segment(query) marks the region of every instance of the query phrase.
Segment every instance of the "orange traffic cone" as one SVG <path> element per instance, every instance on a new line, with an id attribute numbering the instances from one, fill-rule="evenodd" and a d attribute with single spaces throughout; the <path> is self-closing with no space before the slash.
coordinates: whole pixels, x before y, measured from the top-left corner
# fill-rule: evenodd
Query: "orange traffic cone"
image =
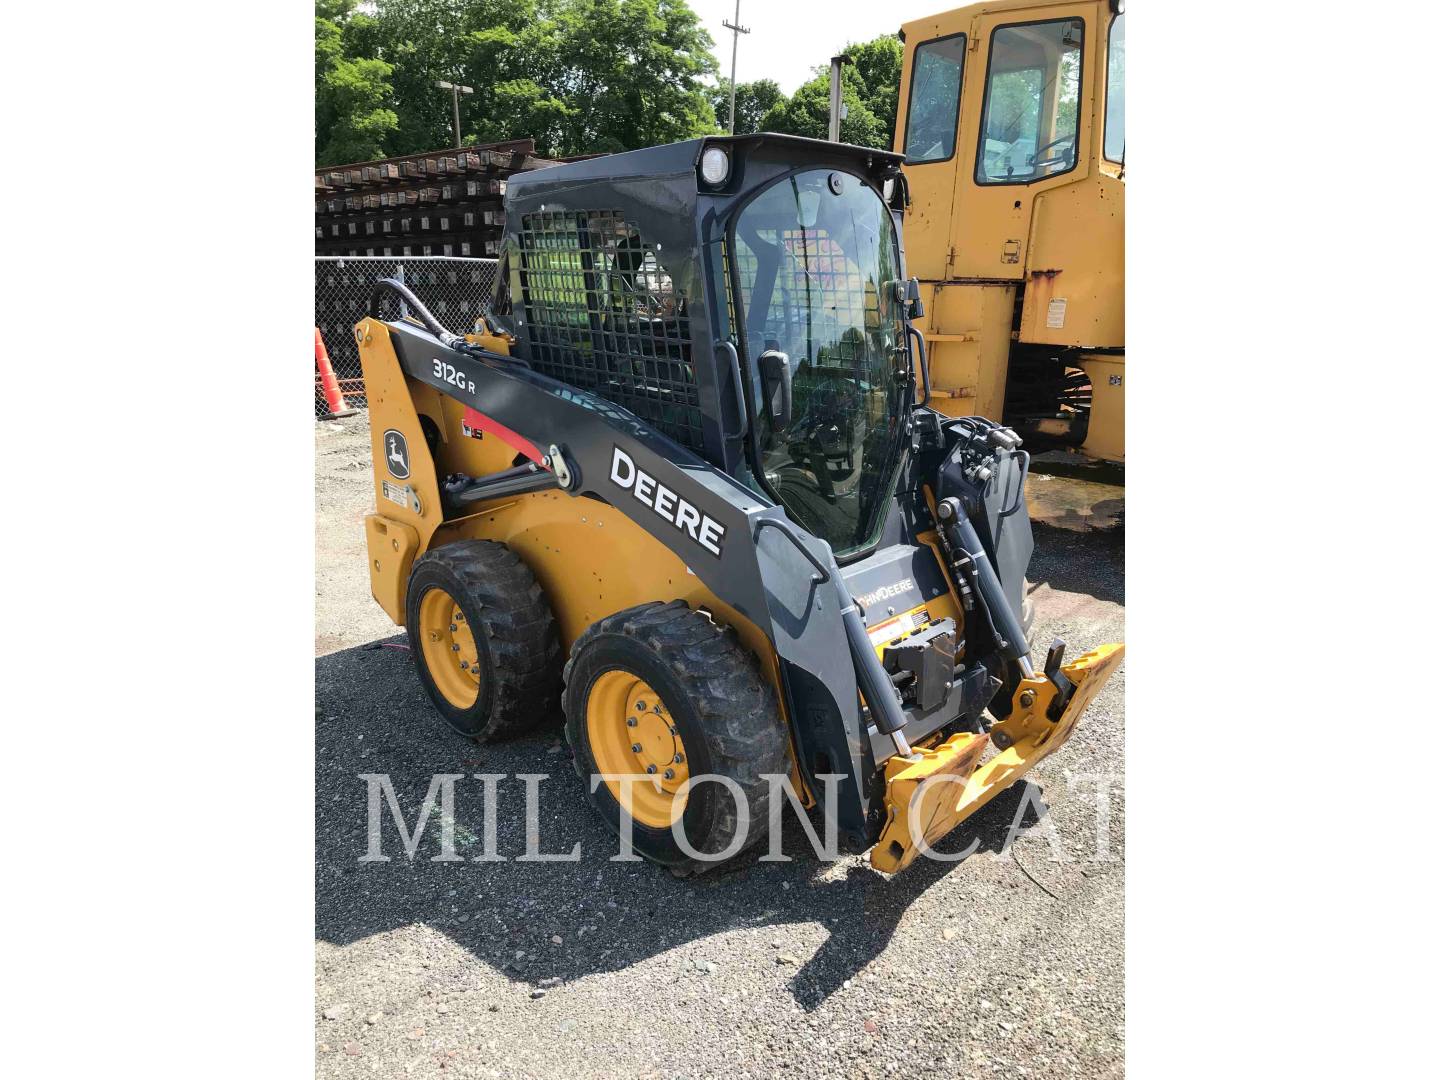
<path id="1" fill-rule="evenodd" d="M 315 330 L 315 358 L 329 413 L 328 419 L 332 419 L 355 415 L 358 410 L 348 407 L 341 391 L 322 336 L 317 326 Z"/>

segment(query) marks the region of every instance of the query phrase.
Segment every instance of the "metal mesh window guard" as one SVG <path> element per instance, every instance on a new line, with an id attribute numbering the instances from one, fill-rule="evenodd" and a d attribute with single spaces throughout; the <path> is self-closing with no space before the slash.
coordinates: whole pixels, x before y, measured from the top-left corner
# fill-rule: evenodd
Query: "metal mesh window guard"
<path id="1" fill-rule="evenodd" d="M 684 446 L 699 451 L 704 449 L 698 389 L 693 366 L 688 314 L 689 297 L 673 283 L 653 246 L 644 242 L 637 229 L 615 211 L 537 212 L 523 216 L 519 257 L 531 361 L 536 370 L 623 406 Z"/>
<path id="2" fill-rule="evenodd" d="M 319 329 L 348 406 L 364 407 L 366 403 L 360 360 L 353 333 L 354 325 L 364 316 L 372 285 L 384 277 L 401 278 L 446 328 L 462 334 L 470 329 L 493 294 L 497 269 L 497 260 L 432 257 L 315 257 L 315 325 Z M 398 300 L 391 295 L 383 299 L 379 314 L 382 319 L 396 320 L 401 314 Z M 315 413 L 318 418 L 329 414 L 317 370 L 315 388 Z"/>

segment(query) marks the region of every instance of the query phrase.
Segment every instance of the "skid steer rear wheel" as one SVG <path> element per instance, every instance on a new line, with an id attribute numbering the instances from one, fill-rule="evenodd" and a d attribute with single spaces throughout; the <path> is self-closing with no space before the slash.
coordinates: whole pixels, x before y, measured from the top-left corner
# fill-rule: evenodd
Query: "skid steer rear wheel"
<path id="1" fill-rule="evenodd" d="M 591 803 L 615 832 L 620 830 L 621 802 L 628 794 L 634 850 L 653 861 L 681 870 L 704 870 L 729 860 L 760 840 L 768 830 L 770 788 L 766 775 L 789 773 L 787 741 L 774 693 L 753 658 L 729 628 L 722 628 L 681 601 L 640 605 L 597 621 L 577 639 L 565 670 L 564 712 L 576 769 L 588 790 Z M 729 851 L 725 859 L 709 861 L 692 857 L 676 842 L 671 826 L 679 818 L 691 849 L 709 856 Z M 705 776 L 725 777 L 738 787 L 749 811 L 745 833 L 730 786 Z M 627 785 L 606 776 L 636 777 Z M 681 789 L 688 778 L 698 778 L 688 792 Z"/>
<path id="2" fill-rule="evenodd" d="M 554 618 L 530 569 L 504 544 L 485 541 L 462 541 L 432 549 L 416 561 L 409 580 L 406 610 L 407 633 L 421 682 L 443 718 L 459 732 L 482 741 L 517 734 L 555 717 L 560 685 L 560 649 Z"/>

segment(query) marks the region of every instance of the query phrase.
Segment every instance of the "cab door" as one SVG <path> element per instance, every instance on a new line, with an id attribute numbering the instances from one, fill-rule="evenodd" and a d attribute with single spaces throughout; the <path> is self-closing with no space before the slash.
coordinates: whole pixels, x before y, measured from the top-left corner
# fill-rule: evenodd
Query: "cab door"
<path id="1" fill-rule="evenodd" d="M 962 97 L 946 271 L 939 276 L 949 279 L 1024 280 L 1031 219 L 1036 195 L 1086 178 L 1090 172 L 1094 86 L 1094 41 L 1103 35 L 1096 4 L 1045 5 L 1040 12 L 1003 12 L 976 16 L 970 22 L 965 93 Z"/>
<path id="2" fill-rule="evenodd" d="M 901 91 L 893 149 L 906 155 L 905 172 L 912 201 L 905 222 L 907 271 L 928 283 L 945 278 L 952 236 L 951 212 L 956 180 L 957 158 L 961 157 L 959 119 L 969 54 L 968 18 L 953 10 L 903 27 L 907 44 L 901 75 Z"/>

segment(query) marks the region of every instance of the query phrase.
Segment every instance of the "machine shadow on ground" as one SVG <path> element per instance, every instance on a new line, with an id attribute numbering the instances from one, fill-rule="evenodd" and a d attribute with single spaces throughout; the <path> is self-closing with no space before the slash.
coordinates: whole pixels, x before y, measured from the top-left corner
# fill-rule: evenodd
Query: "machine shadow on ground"
<path id="1" fill-rule="evenodd" d="M 644 862 L 611 862 L 618 842 L 589 808 L 555 717 L 536 735 L 505 743 L 478 746 L 445 728 L 421 690 L 402 635 L 320 657 L 316 663 L 316 928 L 319 939 L 342 945 L 417 923 L 433 927 L 518 984 L 622 970 L 659 952 L 694 944 L 694 959 L 725 962 L 724 943 L 706 940 L 731 930 L 792 923 L 823 924 L 829 936 L 814 957 L 796 971 L 789 988 L 803 1009 L 815 1009 L 884 950 L 910 904 L 963 863 L 921 860 L 890 880 L 851 859 L 839 870 L 815 856 L 797 819 L 787 813 L 781 847 L 791 862 L 759 862 L 763 849 L 750 853 L 735 868 L 684 879 Z M 359 862 L 366 849 L 368 773 L 389 774 L 410 829 L 433 774 L 465 774 L 456 785 L 457 850 L 467 861 L 438 863 L 437 820 L 432 820 L 411 862 L 387 809 L 382 816 L 385 862 Z M 483 848 L 483 787 L 475 773 L 550 774 L 540 787 L 540 852 L 564 853 L 581 844 L 581 858 L 572 862 L 514 861 L 525 852 L 523 781 L 502 781 L 496 811 L 496 850 L 507 862 L 470 862 Z M 1038 789 L 1025 780 L 1008 790 L 936 847 L 942 853 L 1002 851 L 1023 803 L 1026 828 L 1045 812 Z"/>

